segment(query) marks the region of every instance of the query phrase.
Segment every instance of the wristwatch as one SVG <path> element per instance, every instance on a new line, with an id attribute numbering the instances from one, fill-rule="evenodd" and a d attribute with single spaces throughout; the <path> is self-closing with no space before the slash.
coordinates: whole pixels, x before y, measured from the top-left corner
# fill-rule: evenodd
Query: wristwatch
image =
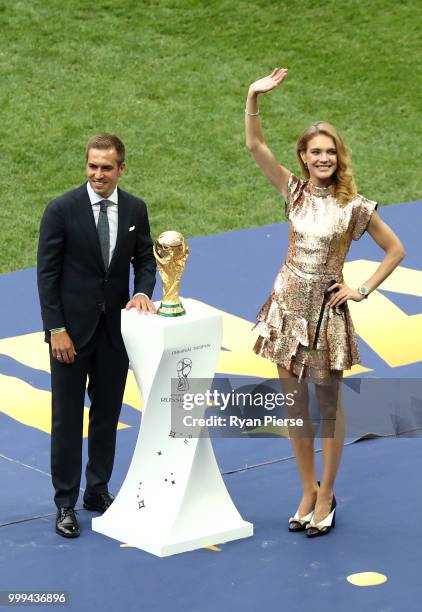
<path id="1" fill-rule="evenodd" d="M 369 289 L 367 288 L 368 287 L 362 286 L 358 288 L 358 291 L 365 299 L 368 298 L 369 293 Z"/>

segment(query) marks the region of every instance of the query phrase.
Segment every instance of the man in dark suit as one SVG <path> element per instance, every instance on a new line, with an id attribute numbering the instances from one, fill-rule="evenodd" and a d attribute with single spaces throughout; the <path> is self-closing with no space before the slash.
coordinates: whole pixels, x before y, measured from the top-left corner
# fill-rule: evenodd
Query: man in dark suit
<path id="1" fill-rule="evenodd" d="M 77 537 L 80 533 L 74 510 L 79 494 L 82 464 L 82 430 L 86 382 L 89 377 L 88 394 L 91 402 L 89 418 L 88 454 L 84 508 L 103 513 L 114 500 L 107 487 L 113 468 L 117 427 L 128 369 L 128 360 L 120 330 L 121 309 L 136 307 L 139 313 L 156 312 L 150 299 L 155 283 L 156 264 L 153 254 L 146 206 L 144 202 L 116 186 L 125 169 L 125 151 L 123 143 L 115 136 L 101 133 L 88 142 L 86 156 L 88 182 L 56 199 L 47 206 L 41 221 L 37 264 L 38 286 L 44 330 L 50 349 L 52 395 L 51 468 L 57 508 L 56 532 L 65 537 Z M 134 270 L 134 296 L 129 300 L 129 280 L 130 262 Z"/>

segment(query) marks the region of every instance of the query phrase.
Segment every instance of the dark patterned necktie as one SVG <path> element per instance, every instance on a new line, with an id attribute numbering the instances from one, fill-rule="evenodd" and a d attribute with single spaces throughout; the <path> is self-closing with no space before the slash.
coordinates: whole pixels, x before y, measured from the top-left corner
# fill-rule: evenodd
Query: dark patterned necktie
<path id="1" fill-rule="evenodd" d="M 113 202 L 106 200 L 99 202 L 100 209 L 97 226 L 97 230 L 100 244 L 102 256 L 104 263 L 105 269 L 107 270 L 109 265 L 110 243 L 110 235 L 108 218 L 107 213 L 107 207 L 113 204 Z"/>

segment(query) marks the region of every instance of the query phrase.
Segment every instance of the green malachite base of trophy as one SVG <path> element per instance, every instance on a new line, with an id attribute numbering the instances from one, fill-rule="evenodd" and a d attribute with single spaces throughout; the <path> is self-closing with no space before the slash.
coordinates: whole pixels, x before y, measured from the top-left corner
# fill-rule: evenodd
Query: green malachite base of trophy
<path id="1" fill-rule="evenodd" d="M 186 312 L 183 306 L 180 302 L 176 304 L 170 304 L 162 302 L 161 303 L 156 313 L 161 316 L 172 317 L 183 316 Z"/>

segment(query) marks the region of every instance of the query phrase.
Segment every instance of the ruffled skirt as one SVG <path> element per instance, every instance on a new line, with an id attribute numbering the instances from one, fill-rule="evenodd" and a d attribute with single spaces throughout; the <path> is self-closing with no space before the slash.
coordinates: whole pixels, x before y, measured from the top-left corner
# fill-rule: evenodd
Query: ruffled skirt
<path id="1" fill-rule="evenodd" d="M 324 292 L 330 281 L 343 282 L 342 276 L 333 274 L 316 274 L 304 273 L 286 262 L 277 274 L 271 295 L 261 309 L 257 317 L 257 323 L 253 329 L 259 336 L 254 347 L 255 353 L 272 361 L 295 374 L 299 377 L 319 382 L 341 375 L 341 371 L 346 370 L 360 362 L 360 358 L 356 335 L 347 304 L 334 308 L 325 307 L 320 325 L 317 342 L 314 342 L 324 297 Z"/>

